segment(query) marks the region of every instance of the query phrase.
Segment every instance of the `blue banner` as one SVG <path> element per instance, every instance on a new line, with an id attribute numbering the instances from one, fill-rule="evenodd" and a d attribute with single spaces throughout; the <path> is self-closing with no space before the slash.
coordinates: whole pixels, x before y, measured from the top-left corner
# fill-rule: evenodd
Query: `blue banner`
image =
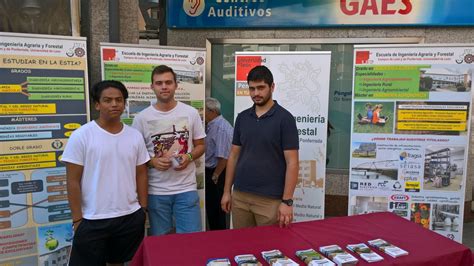
<path id="1" fill-rule="evenodd" d="M 167 23 L 169 28 L 293 28 L 355 26 L 474 26 L 474 0 L 458 0 L 454 1 L 438 0 L 308 0 L 167 0 Z"/>

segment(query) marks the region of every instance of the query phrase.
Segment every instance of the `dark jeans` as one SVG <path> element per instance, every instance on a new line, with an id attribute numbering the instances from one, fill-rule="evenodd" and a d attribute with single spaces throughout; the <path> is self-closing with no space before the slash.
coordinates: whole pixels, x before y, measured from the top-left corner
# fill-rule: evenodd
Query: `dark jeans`
<path id="1" fill-rule="evenodd" d="M 212 175 L 215 169 L 206 167 L 205 170 L 205 197 L 206 213 L 209 225 L 210 230 L 218 230 L 227 229 L 226 222 L 226 214 L 221 208 L 221 198 L 222 198 L 225 181 L 225 170 L 220 174 L 217 185 L 212 180 Z"/>

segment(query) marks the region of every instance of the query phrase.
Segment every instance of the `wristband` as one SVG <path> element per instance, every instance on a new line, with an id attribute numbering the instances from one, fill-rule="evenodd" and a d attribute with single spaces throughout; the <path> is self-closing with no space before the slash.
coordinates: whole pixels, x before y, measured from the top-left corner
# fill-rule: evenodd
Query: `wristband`
<path id="1" fill-rule="evenodd" d="M 82 221 L 83 218 L 79 218 L 81 219 L 78 219 L 72 222 L 74 224 L 79 222 Z"/>
<path id="2" fill-rule="evenodd" d="M 186 153 L 186 154 L 191 162 L 192 160 L 193 162 L 193 157 L 191 153 Z"/>

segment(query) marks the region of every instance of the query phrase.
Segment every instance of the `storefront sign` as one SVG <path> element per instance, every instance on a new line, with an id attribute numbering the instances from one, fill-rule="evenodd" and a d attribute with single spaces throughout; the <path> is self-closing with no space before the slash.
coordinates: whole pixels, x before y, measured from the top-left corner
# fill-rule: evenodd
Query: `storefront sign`
<path id="1" fill-rule="evenodd" d="M 447 1 L 443 0 L 427 0 L 423 1 L 415 0 L 297 0 L 291 1 L 283 0 L 167 0 L 167 25 L 171 28 L 288 28 L 307 27 L 376 26 L 463 26 L 474 25 L 474 17 L 471 12 L 474 8 L 474 2 L 470 0 Z"/>

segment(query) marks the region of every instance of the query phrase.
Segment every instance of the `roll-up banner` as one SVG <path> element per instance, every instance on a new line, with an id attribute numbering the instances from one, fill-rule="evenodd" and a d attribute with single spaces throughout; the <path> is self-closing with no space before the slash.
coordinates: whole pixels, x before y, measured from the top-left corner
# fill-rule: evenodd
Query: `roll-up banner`
<path id="1" fill-rule="evenodd" d="M 85 38 L 57 36 L 0 33 L 0 244 L 0 265 L 52 265 L 63 260 L 66 264 L 71 245 L 72 238 L 71 215 L 67 199 L 65 166 L 60 162 L 61 155 L 71 133 L 89 120 L 86 42 Z"/>
<path id="2" fill-rule="evenodd" d="M 326 166 L 326 147 L 327 133 L 330 66 L 331 52 L 236 52 L 235 61 L 236 68 L 235 99 L 234 111 L 235 117 L 242 111 L 251 107 L 253 103 L 249 95 L 247 80 L 247 75 L 252 68 L 259 65 L 264 65 L 270 69 L 274 77 L 275 89 L 273 93 L 273 99 L 290 112 L 296 119 L 300 145 L 299 156 L 300 164 L 299 175 L 294 197 L 294 221 L 303 221 L 324 219 L 325 172 Z"/>
<path id="3" fill-rule="evenodd" d="M 156 102 L 156 97 L 151 88 L 151 73 L 154 68 L 159 65 L 166 65 L 172 68 L 177 76 L 178 87 L 175 93 L 175 99 L 191 106 L 197 109 L 204 123 L 205 77 L 205 62 L 206 54 L 205 49 L 197 48 L 173 47 L 148 46 L 136 45 L 101 43 L 101 56 L 102 78 L 108 80 L 117 80 L 122 82 L 127 87 L 129 94 L 125 111 L 122 117 L 122 121 L 128 124 L 132 123 L 133 117 L 146 108 Z M 196 165 L 196 178 L 198 191 L 200 198 L 201 213 L 203 229 L 205 229 L 204 188 L 204 156 L 195 161 Z"/>
<path id="4" fill-rule="evenodd" d="M 472 79 L 474 68 L 474 45 L 459 44 L 461 45 L 408 45 L 356 46 L 354 53 L 354 71 L 352 128 L 349 197 L 349 215 L 383 211 L 391 211 L 424 227 L 461 243 L 462 235 L 468 149 L 470 126 Z"/>

